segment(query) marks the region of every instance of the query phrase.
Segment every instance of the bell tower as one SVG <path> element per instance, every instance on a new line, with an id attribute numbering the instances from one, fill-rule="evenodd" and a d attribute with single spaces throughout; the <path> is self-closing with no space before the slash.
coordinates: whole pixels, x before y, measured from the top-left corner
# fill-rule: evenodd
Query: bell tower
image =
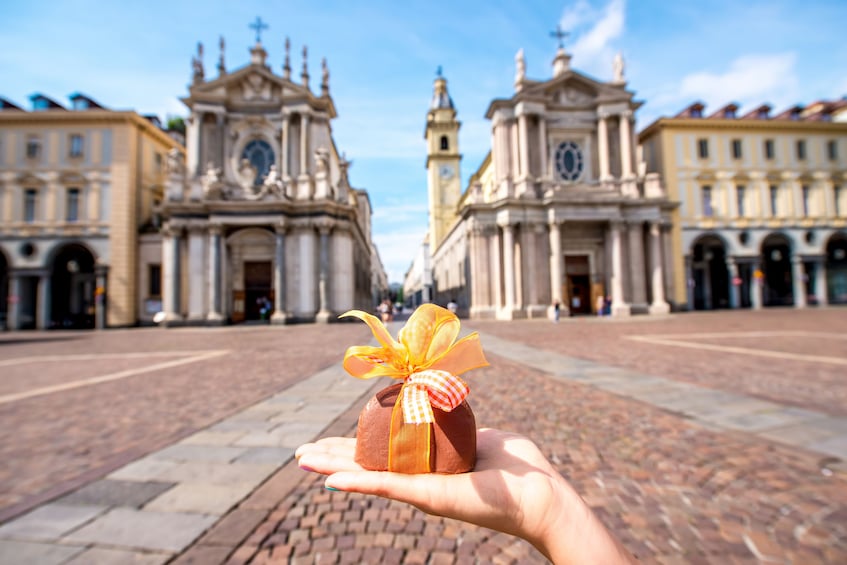
<path id="1" fill-rule="evenodd" d="M 425 135 L 427 143 L 427 159 L 426 163 L 428 184 L 429 214 L 429 234 L 430 252 L 434 252 L 443 240 L 456 217 L 456 210 L 461 195 L 460 156 L 458 144 L 458 132 L 461 124 L 456 118 L 456 111 L 447 89 L 447 80 L 442 76 L 440 66 L 434 84 L 433 96 L 427 116 Z"/>

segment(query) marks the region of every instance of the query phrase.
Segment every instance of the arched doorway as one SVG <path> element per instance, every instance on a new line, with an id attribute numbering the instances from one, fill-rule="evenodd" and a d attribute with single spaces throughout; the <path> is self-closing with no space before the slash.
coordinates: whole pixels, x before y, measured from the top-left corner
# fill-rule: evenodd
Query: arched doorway
<path id="1" fill-rule="evenodd" d="M 847 304 L 847 234 L 841 233 L 836 233 L 829 241 L 826 248 L 826 261 L 827 283 L 826 285 L 830 304 Z"/>
<path id="2" fill-rule="evenodd" d="M 8 312 L 9 280 L 9 273 L 8 262 L 4 253 L 0 250 L 0 331 L 6 329 L 7 325 Z"/>
<path id="3" fill-rule="evenodd" d="M 790 241 L 784 236 L 780 234 L 770 234 L 764 241 L 762 245 L 762 255 L 764 279 L 763 294 L 763 306 L 776 306 L 793 305 L 793 285 L 791 261 L 791 248 Z"/>
<path id="4" fill-rule="evenodd" d="M 233 323 L 252 321 L 269 320 L 272 313 L 275 298 L 273 288 L 273 263 L 275 255 L 275 235 L 265 228 L 247 228 L 234 231 L 227 239 L 228 274 L 231 293 L 230 318 Z"/>
<path id="5" fill-rule="evenodd" d="M 95 293 L 96 283 L 94 267 L 95 259 L 91 252 L 81 244 L 68 244 L 59 249 L 52 262 L 50 288 L 50 326 L 56 328 L 90 329 L 95 327 Z"/>
<path id="6" fill-rule="evenodd" d="M 713 235 L 707 235 L 696 240 L 692 249 L 692 274 L 694 281 L 693 291 L 694 295 L 694 309 L 699 310 L 707 310 L 730 307 L 729 290 L 729 277 L 726 262 L 726 247 L 721 239 Z"/>

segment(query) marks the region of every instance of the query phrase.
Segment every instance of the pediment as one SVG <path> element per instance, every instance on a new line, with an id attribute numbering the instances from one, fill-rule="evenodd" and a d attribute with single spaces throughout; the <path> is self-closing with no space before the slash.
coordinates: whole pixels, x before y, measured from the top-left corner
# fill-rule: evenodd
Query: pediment
<path id="1" fill-rule="evenodd" d="M 294 83 L 280 76 L 276 75 L 263 65 L 250 65 L 211 81 L 192 86 L 190 90 L 190 97 L 196 100 L 203 100 L 207 98 L 224 99 L 236 102 L 244 102 L 267 103 L 279 101 L 283 98 L 309 98 L 313 96 L 306 87 Z"/>
<path id="2" fill-rule="evenodd" d="M 567 71 L 560 76 L 545 82 L 534 85 L 525 92 L 529 96 L 542 98 L 549 104 L 560 106 L 578 106 L 582 107 L 591 106 L 601 103 L 606 103 L 611 100 L 627 100 L 631 98 L 631 94 L 619 86 L 603 83 L 575 71 Z"/>

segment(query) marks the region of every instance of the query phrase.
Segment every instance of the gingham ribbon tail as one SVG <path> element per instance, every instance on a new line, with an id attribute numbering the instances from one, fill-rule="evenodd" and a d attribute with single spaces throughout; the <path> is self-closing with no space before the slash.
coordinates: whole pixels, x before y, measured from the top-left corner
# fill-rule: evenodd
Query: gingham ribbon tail
<path id="1" fill-rule="evenodd" d="M 402 407 L 405 424 L 415 424 L 434 423 L 434 417 L 432 405 L 449 413 L 464 401 L 469 392 L 468 386 L 458 377 L 446 371 L 438 370 L 427 370 L 411 374 L 406 378 L 402 393 Z"/>

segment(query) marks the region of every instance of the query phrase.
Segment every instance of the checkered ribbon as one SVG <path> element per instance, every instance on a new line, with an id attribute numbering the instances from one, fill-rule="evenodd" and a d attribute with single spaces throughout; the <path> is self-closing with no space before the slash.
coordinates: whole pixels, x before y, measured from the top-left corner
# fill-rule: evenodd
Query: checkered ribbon
<path id="1" fill-rule="evenodd" d="M 469 388 L 460 378 L 442 370 L 426 370 L 411 374 L 406 380 L 402 390 L 402 407 L 405 424 L 413 424 L 434 423 L 434 417 L 432 405 L 447 412 L 451 411 L 462 403 L 469 393 Z"/>

